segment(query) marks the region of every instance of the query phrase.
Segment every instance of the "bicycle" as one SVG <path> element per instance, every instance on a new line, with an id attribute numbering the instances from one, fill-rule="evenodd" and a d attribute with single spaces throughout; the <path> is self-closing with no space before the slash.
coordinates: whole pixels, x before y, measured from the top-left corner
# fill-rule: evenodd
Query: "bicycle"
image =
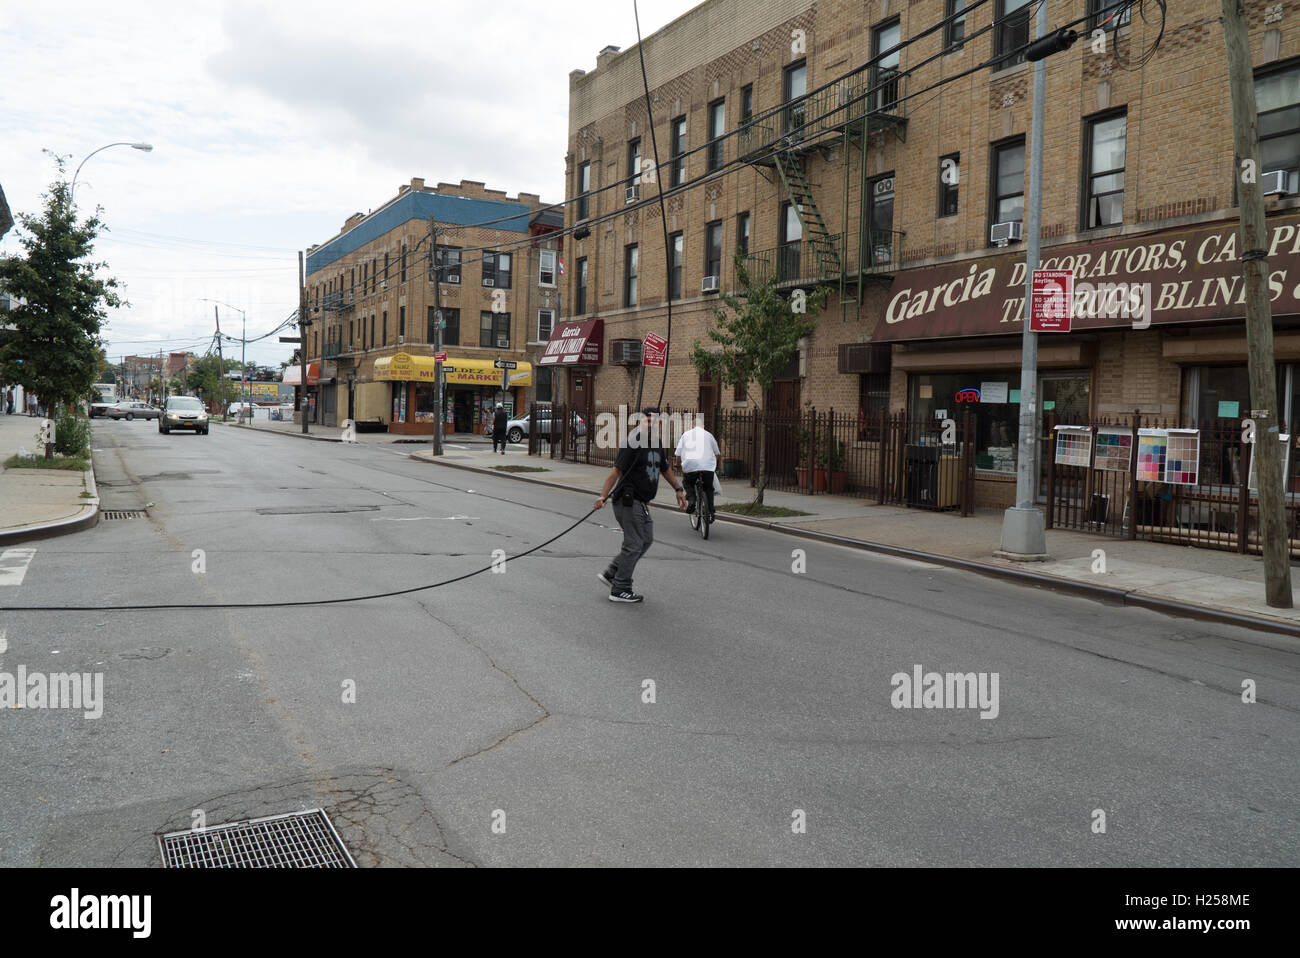
<path id="1" fill-rule="evenodd" d="M 705 481 L 702 474 L 697 474 L 693 480 L 695 491 L 695 509 L 690 515 L 690 522 L 693 529 L 700 532 L 703 539 L 707 540 L 709 536 L 709 531 L 712 521 L 709 509 L 709 505 L 711 498 L 711 490 L 706 490 Z"/>

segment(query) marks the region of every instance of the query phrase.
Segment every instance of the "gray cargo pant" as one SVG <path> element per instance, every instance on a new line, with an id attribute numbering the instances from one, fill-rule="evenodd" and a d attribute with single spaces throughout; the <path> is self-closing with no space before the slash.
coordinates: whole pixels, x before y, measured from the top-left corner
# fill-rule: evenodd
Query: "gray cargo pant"
<path id="1" fill-rule="evenodd" d="M 615 501 L 613 508 L 615 517 L 624 535 L 622 549 L 606 570 L 613 583 L 612 589 L 618 591 L 631 589 L 634 569 L 639 560 L 649 549 L 653 541 L 653 521 L 646 503 L 635 500 L 631 506 L 623 506 L 619 501 Z"/>

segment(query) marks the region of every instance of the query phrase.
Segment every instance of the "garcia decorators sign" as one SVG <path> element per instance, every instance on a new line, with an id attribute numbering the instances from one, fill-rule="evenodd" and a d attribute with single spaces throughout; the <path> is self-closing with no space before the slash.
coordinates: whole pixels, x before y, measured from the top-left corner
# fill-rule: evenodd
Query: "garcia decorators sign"
<path id="1" fill-rule="evenodd" d="M 1041 268 L 1071 270 L 1075 278 L 1072 327 L 1075 331 L 1243 317 L 1246 290 L 1242 279 L 1237 221 L 1064 247 L 1042 259 Z M 1025 260 L 1023 254 L 1010 253 L 898 273 L 894 279 L 885 313 L 874 332 L 874 341 L 897 341 L 1020 332 L 1024 316 Z M 1268 286 L 1274 314 L 1300 313 L 1300 213 L 1268 220 Z"/>

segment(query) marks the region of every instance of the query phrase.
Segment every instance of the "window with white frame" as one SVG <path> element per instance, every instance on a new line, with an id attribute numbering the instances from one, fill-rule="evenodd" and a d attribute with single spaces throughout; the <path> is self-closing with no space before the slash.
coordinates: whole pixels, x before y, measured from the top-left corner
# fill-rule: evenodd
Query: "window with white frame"
<path id="1" fill-rule="evenodd" d="M 540 286 L 554 287 L 556 283 L 556 261 L 557 253 L 553 250 L 541 250 L 539 260 L 539 273 L 538 282 Z"/>
<path id="2" fill-rule="evenodd" d="M 535 341 L 542 342 L 547 342 L 550 338 L 554 327 L 555 313 L 555 309 L 538 309 L 537 337 Z"/>

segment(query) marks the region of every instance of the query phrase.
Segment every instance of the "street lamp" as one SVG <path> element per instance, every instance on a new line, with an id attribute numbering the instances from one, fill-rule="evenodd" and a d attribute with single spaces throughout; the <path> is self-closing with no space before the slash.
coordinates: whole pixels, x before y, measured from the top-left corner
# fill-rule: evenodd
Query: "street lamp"
<path id="1" fill-rule="evenodd" d="M 249 398 L 247 394 L 246 331 L 246 315 L 245 311 L 230 304 L 212 299 L 200 298 L 199 301 L 210 302 L 216 305 L 223 305 L 241 313 L 241 396 L 243 404 L 240 415 L 242 419 L 244 414 L 249 408 Z M 225 373 L 224 368 L 221 373 L 224 378 Z M 223 410 L 223 418 L 227 413 Z"/>
<path id="2" fill-rule="evenodd" d="M 1040 265 L 1042 178 L 1046 88 L 1045 58 L 1069 48 L 1077 38 L 1075 31 L 1064 29 L 1049 33 L 1047 25 L 1047 3 L 1043 0 L 1036 10 L 1035 39 L 1026 49 L 1026 59 L 1034 63 L 1032 115 L 1028 203 L 1025 212 L 1026 257 L 1024 306 L 1022 316 L 1022 355 L 1016 498 L 1016 505 L 1005 510 L 999 555 L 1018 560 L 1046 558 L 1045 517 L 1037 507 L 1038 472 L 1037 447 L 1038 378 L 1037 335 L 1032 329 L 1031 316 L 1033 273 Z"/>
<path id="3" fill-rule="evenodd" d="M 151 152 L 153 147 L 150 143 L 122 141 L 108 144 L 97 149 L 85 157 L 78 166 L 74 174 L 70 188 L 69 204 L 71 204 L 75 196 L 75 186 L 80 170 L 90 158 L 99 152 L 114 146 L 127 146 L 143 152 Z"/>

